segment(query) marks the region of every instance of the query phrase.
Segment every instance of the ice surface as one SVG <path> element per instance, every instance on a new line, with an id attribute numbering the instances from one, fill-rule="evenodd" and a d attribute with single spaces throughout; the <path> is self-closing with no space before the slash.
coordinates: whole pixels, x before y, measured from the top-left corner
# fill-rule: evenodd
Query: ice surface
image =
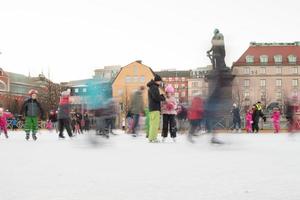
<path id="1" fill-rule="evenodd" d="M 108 140 L 98 137 L 96 143 L 90 144 L 91 138 L 86 135 L 80 135 L 73 139 L 58 140 L 56 134 L 44 131 L 38 134 L 38 141 L 25 141 L 25 135 L 22 131 L 11 133 L 8 141 L 1 134 L 0 143 L 0 200 L 92 200 L 97 199 L 110 200 L 114 199 L 127 200 L 246 200 L 300 200 L 300 136 L 291 137 L 286 134 L 275 135 L 271 134 L 251 135 L 243 134 L 220 134 L 219 138 L 227 143 L 221 146 L 209 144 L 209 136 L 202 136 L 196 139 L 196 144 L 189 144 L 184 136 L 179 136 L 176 143 L 172 143 L 171 138 L 165 143 L 154 144 L 150 143 L 142 136 L 136 138 L 123 134 L 119 131 L 117 136 L 113 136 Z"/>

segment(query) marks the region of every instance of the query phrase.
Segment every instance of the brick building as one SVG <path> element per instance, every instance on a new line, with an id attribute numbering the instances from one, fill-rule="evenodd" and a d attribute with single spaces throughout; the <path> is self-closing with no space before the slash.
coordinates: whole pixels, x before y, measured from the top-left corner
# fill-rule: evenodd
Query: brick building
<path id="1" fill-rule="evenodd" d="M 260 101 L 267 106 L 274 102 L 284 106 L 285 99 L 291 96 L 298 96 L 300 91 L 299 88 L 300 46 L 300 42 L 288 43 L 258 43 L 252 42 L 249 47 L 237 61 L 233 63 L 232 71 L 235 76 L 233 84 L 233 95 L 234 101 L 238 103 L 242 106 L 248 106 L 258 101 Z"/>

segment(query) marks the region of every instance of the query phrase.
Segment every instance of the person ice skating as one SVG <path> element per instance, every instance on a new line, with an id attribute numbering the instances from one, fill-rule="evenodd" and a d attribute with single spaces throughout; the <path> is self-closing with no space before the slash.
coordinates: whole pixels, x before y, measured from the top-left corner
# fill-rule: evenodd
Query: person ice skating
<path id="1" fill-rule="evenodd" d="M 66 91 L 62 92 L 59 104 L 58 111 L 58 116 L 57 114 L 59 129 L 59 138 L 65 138 L 63 134 L 64 129 L 65 127 L 70 138 L 73 136 L 72 133 L 70 126 L 70 102 L 69 98 L 70 92 L 69 90 Z"/>
<path id="2" fill-rule="evenodd" d="M 11 113 L 4 112 L 4 109 L 2 108 L 0 108 L 0 130 L 4 132 L 5 137 L 8 138 L 7 123 L 7 119 L 13 116 L 12 115 Z"/>
<path id="3" fill-rule="evenodd" d="M 149 125 L 149 142 L 155 142 L 153 143 L 160 142 L 157 140 L 157 136 L 160 124 L 161 101 L 165 101 L 165 97 L 159 92 L 159 87 L 162 81 L 161 77 L 155 73 L 155 77 L 151 81 L 147 83 L 148 90 L 149 112 L 149 117 L 150 121 Z"/>
<path id="4" fill-rule="evenodd" d="M 177 129 L 179 133 L 184 133 L 185 129 L 185 125 L 187 118 L 187 110 L 185 106 L 184 106 L 182 102 L 178 104 L 177 109 L 177 116 L 178 124 Z"/>
<path id="5" fill-rule="evenodd" d="M 12 119 L 12 123 L 11 121 L 12 125 L 12 130 L 15 131 L 18 129 L 17 124 L 18 121 L 17 120 L 14 116 Z"/>
<path id="6" fill-rule="evenodd" d="M 21 115 L 25 114 L 25 124 L 26 140 L 29 140 L 30 136 L 30 132 L 32 132 L 32 138 L 33 140 L 37 140 L 37 138 L 36 134 L 38 130 L 38 116 L 40 115 L 41 118 L 43 118 L 43 110 L 40 104 L 37 100 L 37 91 L 32 89 L 32 90 L 29 91 L 30 98 L 24 102 L 24 103 L 21 110 Z"/>
<path id="7" fill-rule="evenodd" d="M 173 142 L 176 142 L 176 135 L 177 129 L 176 124 L 176 120 L 175 118 L 177 113 L 176 108 L 177 108 L 177 104 L 176 100 L 174 96 L 175 91 L 172 85 L 167 85 L 165 89 L 166 97 L 165 96 L 165 101 L 162 102 L 162 108 L 163 120 L 162 139 L 163 137 L 162 142 L 166 142 L 165 141 L 168 136 L 168 132 L 170 132 L 171 137 L 173 140 Z"/>
<path id="8" fill-rule="evenodd" d="M 83 117 L 81 113 L 79 111 L 75 110 L 75 123 L 76 121 L 75 126 L 76 128 L 75 129 L 79 134 L 81 133 L 82 135 L 83 131 L 82 126 L 82 121 Z"/>
<path id="9" fill-rule="evenodd" d="M 150 137 L 149 136 L 150 122 L 149 109 L 147 108 L 144 109 L 145 117 L 145 126 L 146 138 Z"/>
<path id="10" fill-rule="evenodd" d="M 193 137 L 193 136 L 197 136 L 196 131 L 201 129 L 201 123 L 203 116 L 204 109 L 203 106 L 203 101 L 200 95 L 196 95 L 192 100 L 191 104 L 188 110 L 188 117 L 190 124 L 190 128 L 188 134 L 188 140 L 193 143 L 194 142 Z"/>
<path id="11" fill-rule="evenodd" d="M 52 111 L 54 110 L 50 111 L 49 118 L 47 119 L 51 122 L 52 126 L 51 130 L 54 129 L 55 129 L 57 133 L 58 131 L 58 124 L 57 115 L 56 111 Z"/>
<path id="12" fill-rule="evenodd" d="M 279 133 L 280 129 L 280 112 L 278 108 L 276 106 L 274 109 L 273 107 L 272 119 L 274 129 L 274 133 Z"/>
<path id="13" fill-rule="evenodd" d="M 233 106 L 231 113 L 233 118 L 233 130 L 235 130 L 237 132 L 241 133 L 241 123 L 240 110 L 236 103 L 234 103 Z"/>
<path id="14" fill-rule="evenodd" d="M 85 112 L 83 119 L 84 117 L 84 129 L 85 131 L 89 131 L 90 129 L 90 120 L 88 112 Z"/>
<path id="15" fill-rule="evenodd" d="M 249 111 L 247 111 L 245 119 L 246 119 L 246 129 L 247 133 L 252 133 L 252 123 L 253 125 L 252 115 L 253 113 L 251 108 L 249 109 L 247 110 Z"/>
<path id="16" fill-rule="evenodd" d="M 131 112 L 133 115 L 133 120 L 132 133 L 135 138 L 138 135 L 137 130 L 136 130 L 139 124 L 140 116 L 143 115 L 144 111 L 144 103 L 143 98 L 144 86 L 142 86 L 133 94 L 130 108 Z"/>
<path id="17" fill-rule="evenodd" d="M 261 102 L 257 102 L 257 103 L 253 105 L 252 110 L 253 110 L 252 117 L 253 122 L 252 127 L 252 129 L 254 133 L 258 133 L 259 131 L 259 119 L 262 118 L 265 122 L 266 120 L 266 118 L 262 111 L 262 109 Z"/>

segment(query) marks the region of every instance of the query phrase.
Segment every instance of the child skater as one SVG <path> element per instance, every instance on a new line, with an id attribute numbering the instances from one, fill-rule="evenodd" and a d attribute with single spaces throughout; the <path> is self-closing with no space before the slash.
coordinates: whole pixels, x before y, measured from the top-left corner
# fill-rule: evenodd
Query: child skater
<path id="1" fill-rule="evenodd" d="M 7 125 L 7 118 L 11 117 L 11 114 L 3 111 L 5 110 L 2 108 L 0 108 L 0 127 L 1 131 L 3 131 L 6 138 L 8 138 Z"/>
<path id="2" fill-rule="evenodd" d="M 248 110 L 246 114 L 246 132 L 248 133 L 252 133 L 252 123 L 253 125 L 252 115 L 253 113 L 251 108 L 249 109 Z"/>
<path id="3" fill-rule="evenodd" d="M 177 105 L 176 98 L 175 100 L 174 93 L 175 91 L 172 85 L 167 85 L 165 89 L 166 94 L 166 98 L 162 105 L 163 122 L 162 137 L 163 137 L 162 142 L 166 142 L 165 141 L 168 135 L 169 130 L 172 138 L 175 143 L 176 141 L 176 135 L 177 129 L 175 117 L 176 117 L 177 111 L 176 112 Z"/>
<path id="4" fill-rule="evenodd" d="M 280 129 L 280 112 L 278 108 L 276 107 L 274 108 L 273 109 L 272 117 L 271 117 L 273 122 L 274 132 L 275 133 L 279 133 Z"/>

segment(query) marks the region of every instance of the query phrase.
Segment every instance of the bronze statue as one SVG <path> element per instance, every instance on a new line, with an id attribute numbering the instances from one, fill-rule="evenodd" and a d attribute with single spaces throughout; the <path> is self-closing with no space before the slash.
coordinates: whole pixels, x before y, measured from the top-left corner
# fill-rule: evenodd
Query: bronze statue
<path id="1" fill-rule="evenodd" d="M 211 42 L 212 43 L 212 47 L 208 52 L 207 50 L 207 55 L 210 59 L 214 70 L 221 70 L 226 69 L 225 58 L 225 52 L 224 37 L 222 33 L 217 29 L 214 30 L 214 35 Z"/>

